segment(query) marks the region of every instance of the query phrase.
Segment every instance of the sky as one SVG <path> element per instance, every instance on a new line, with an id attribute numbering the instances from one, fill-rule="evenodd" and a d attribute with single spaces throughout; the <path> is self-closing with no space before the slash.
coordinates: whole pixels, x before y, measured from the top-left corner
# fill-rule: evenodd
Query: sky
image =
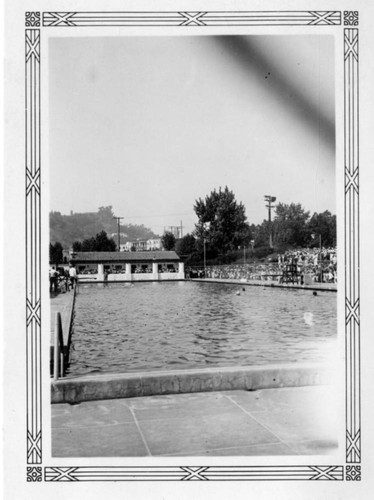
<path id="1" fill-rule="evenodd" d="M 335 138 L 334 41 L 332 36 L 260 36 L 97 37 L 55 38 L 49 39 L 49 127 L 50 209 L 61 213 L 98 211 L 98 207 L 112 205 L 114 214 L 124 218 L 121 223 L 142 224 L 161 235 L 165 227 L 183 225 L 183 234 L 191 232 L 197 219 L 192 206 L 198 198 L 205 198 L 213 189 L 228 186 L 245 206 L 248 222 L 258 224 L 267 218 L 264 195 L 276 196 L 276 203 L 299 203 L 312 213 L 328 210 L 335 214 Z"/>

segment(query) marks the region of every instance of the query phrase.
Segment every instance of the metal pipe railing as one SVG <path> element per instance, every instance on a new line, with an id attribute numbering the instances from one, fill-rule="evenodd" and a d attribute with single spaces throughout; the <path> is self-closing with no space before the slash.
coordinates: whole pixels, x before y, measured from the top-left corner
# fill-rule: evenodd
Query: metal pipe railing
<path id="1" fill-rule="evenodd" d="M 64 377 L 64 346 L 62 326 L 61 315 L 59 312 L 56 312 L 55 319 L 54 342 L 54 362 L 53 377 L 54 381 L 58 380 L 59 376 Z"/>

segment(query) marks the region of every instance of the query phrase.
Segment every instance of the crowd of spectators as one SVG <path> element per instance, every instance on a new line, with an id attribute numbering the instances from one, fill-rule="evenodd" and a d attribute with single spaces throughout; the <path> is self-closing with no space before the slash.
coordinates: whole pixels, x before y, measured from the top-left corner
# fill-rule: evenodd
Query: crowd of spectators
<path id="1" fill-rule="evenodd" d="M 286 251 L 285 254 L 278 256 L 278 268 L 283 271 L 284 271 L 288 264 L 294 264 L 296 267 L 298 275 L 308 275 L 312 276 L 313 281 L 321 282 L 336 283 L 337 281 L 337 261 L 336 248 L 326 248 L 322 248 L 304 249 L 292 251 Z"/>
<path id="2" fill-rule="evenodd" d="M 49 280 L 50 284 L 49 291 L 55 293 L 65 292 L 69 291 L 74 288 L 75 281 L 71 275 L 68 269 L 60 268 L 56 269 L 51 267 L 49 270 Z"/>
<path id="3" fill-rule="evenodd" d="M 70 269 L 50 267 L 49 272 L 49 281 L 50 285 L 49 290 L 54 293 L 66 292 L 74 287 L 74 279 L 72 278 Z M 132 267 L 131 272 L 135 274 L 149 274 L 153 272 L 153 267 L 150 265 L 141 264 Z M 104 271 L 105 281 L 107 281 L 109 274 L 125 274 L 127 270 L 123 267 L 117 266 L 105 267 Z M 86 268 L 78 268 L 75 275 L 98 275 L 98 267 L 88 267 Z M 158 267 L 158 273 L 178 273 L 178 268 L 174 265 L 170 264 L 160 265 Z"/>
<path id="4" fill-rule="evenodd" d="M 314 249 L 307 248 L 296 250 L 289 250 L 268 261 L 254 263 L 206 266 L 205 270 L 199 269 L 189 269 L 187 274 L 191 277 L 203 277 L 215 279 L 230 279 L 247 281 L 254 280 L 276 280 L 279 282 L 284 282 L 291 271 L 297 283 L 304 283 L 307 275 L 312 282 L 337 283 L 337 265 L 336 248 L 330 248 Z"/>
<path id="5" fill-rule="evenodd" d="M 152 265 L 138 265 L 132 269 L 132 273 L 139 274 L 152 273 L 153 271 Z M 172 272 L 170 273 L 178 272 L 178 270 L 175 266 L 167 265 L 159 265 L 158 270 L 159 273 Z M 109 273 L 107 274 L 125 274 L 126 272 L 125 267 L 114 267 L 104 269 Z M 79 274 L 84 275 L 94 275 L 98 274 L 98 268 L 87 268 L 82 270 L 79 270 Z"/>
<path id="6" fill-rule="evenodd" d="M 98 270 L 96 269 L 85 269 L 81 271 L 79 271 L 79 274 L 88 275 L 94 275 L 98 273 Z"/>
<path id="7" fill-rule="evenodd" d="M 159 273 L 171 273 L 178 272 L 178 269 L 174 266 L 163 265 L 159 265 L 158 270 Z"/>
<path id="8" fill-rule="evenodd" d="M 152 266 L 136 266 L 136 267 L 132 272 L 135 274 L 139 274 L 152 273 Z"/>

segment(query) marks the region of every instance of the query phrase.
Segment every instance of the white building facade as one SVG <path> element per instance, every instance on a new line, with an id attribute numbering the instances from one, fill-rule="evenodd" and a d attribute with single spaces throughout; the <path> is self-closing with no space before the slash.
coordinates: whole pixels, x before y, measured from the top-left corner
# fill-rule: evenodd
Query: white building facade
<path id="1" fill-rule="evenodd" d="M 124 281 L 124 282 L 141 281 L 184 280 L 184 265 L 177 254 L 173 251 L 147 251 L 145 252 L 79 252 L 72 254 L 70 262 L 76 267 L 79 281 L 83 283 L 85 282 Z"/>

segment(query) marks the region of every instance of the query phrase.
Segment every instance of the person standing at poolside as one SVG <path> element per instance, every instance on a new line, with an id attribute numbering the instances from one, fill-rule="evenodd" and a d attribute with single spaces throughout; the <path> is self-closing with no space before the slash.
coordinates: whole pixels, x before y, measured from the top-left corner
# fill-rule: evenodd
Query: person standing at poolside
<path id="1" fill-rule="evenodd" d="M 58 288 L 58 273 L 56 269 L 52 268 L 50 268 L 49 272 L 50 288 L 50 292 L 52 292 L 52 291 L 56 293 Z"/>
<path id="2" fill-rule="evenodd" d="M 69 274 L 71 285 L 72 283 L 72 288 L 74 289 L 77 282 L 77 274 L 76 269 L 71 263 L 69 269 Z"/>

